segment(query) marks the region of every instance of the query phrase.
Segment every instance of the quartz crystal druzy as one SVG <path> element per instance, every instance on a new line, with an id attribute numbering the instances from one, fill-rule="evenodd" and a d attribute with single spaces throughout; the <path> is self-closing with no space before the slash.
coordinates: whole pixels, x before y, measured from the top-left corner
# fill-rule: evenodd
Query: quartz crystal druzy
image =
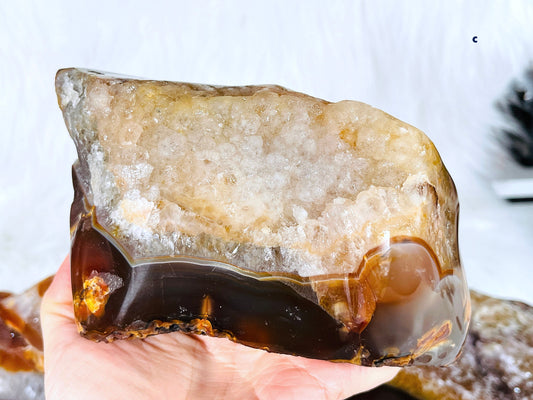
<path id="1" fill-rule="evenodd" d="M 71 211 L 71 262 L 75 313 L 81 334 L 91 339 L 108 341 L 178 330 L 225 337 L 243 344 L 282 353 L 368 365 L 447 364 L 455 359 L 464 341 L 470 318 L 469 294 L 461 268 L 457 244 L 458 201 L 454 185 L 432 143 L 422 132 L 366 104 L 350 101 L 332 103 L 276 86 L 226 87 L 133 79 L 80 69 L 64 69 L 56 75 L 59 104 L 80 157 L 73 167 L 75 196 Z"/>

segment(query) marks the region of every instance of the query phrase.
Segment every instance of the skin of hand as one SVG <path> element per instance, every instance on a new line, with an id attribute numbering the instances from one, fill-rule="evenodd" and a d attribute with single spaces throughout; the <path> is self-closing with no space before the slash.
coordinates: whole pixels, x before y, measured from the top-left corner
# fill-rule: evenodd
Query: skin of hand
<path id="1" fill-rule="evenodd" d="M 149 337 L 145 339 L 123 340 L 110 343 L 96 343 L 79 336 L 74 318 L 68 257 L 62 264 L 42 302 L 41 313 L 44 347 L 46 400 L 125 399 L 303 399 L 344 399 L 354 394 L 368 390 L 393 378 L 399 369 L 386 367 L 372 368 L 271 353 L 237 344 L 225 338 L 217 338 L 177 332 Z"/>

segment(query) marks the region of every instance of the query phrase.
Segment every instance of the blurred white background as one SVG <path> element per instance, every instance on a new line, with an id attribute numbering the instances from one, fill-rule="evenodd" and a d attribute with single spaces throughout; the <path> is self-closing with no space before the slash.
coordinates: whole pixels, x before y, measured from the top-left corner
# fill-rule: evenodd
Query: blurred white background
<path id="1" fill-rule="evenodd" d="M 93 68 L 149 78 L 232 85 L 274 83 L 332 101 L 351 99 L 367 102 L 425 131 L 433 139 L 458 187 L 461 202 L 460 241 L 463 262 L 470 286 L 489 294 L 533 302 L 533 203 L 509 204 L 496 198 L 489 184 L 506 158 L 490 137 L 503 122 L 493 105 L 506 92 L 507 84 L 533 62 L 533 2 L 529 1 L 327 1 L 275 1 L 261 2 L 227 1 L 137 1 L 121 2 L 21 1 L 0 3 L 0 265 L 0 290 L 20 291 L 55 271 L 69 250 L 68 212 L 72 197 L 70 166 L 77 157 L 58 108 L 53 85 L 56 69 L 73 66 Z"/>

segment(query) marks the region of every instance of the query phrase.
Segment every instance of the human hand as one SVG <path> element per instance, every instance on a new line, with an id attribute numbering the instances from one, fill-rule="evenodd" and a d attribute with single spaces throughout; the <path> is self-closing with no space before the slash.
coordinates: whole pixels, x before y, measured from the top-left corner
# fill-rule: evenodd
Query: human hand
<path id="1" fill-rule="evenodd" d="M 82 337 L 78 334 L 74 319 L 70 279 L 70 265 L 68 257 L 62 264 L 43 300 L 41 311 L 45 366 L 45 390 L 47 400 L 66 399 L 82 400 L 87 399 L 233 399 L 342 399 L 364 391 L 393 378 L 398 368 L 371 368 L 271 353 L 241 345 L 224 338 L 217 338 L 177 332 L 133 340 L 121 340 L 110 343 L 96 343 Z"/>

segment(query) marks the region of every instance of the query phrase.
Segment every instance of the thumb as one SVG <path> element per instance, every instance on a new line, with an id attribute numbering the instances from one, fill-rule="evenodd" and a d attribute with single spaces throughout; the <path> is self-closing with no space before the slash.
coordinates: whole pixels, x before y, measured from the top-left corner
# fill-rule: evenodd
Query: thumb
<path id="1" fill-rule="evenodd" d="M 327 361 L 301 358 L 297 358 L 295 361 L 300 363 L 308 371 L 322 384 L 330 398 L 346 398 L 358 393 L 365 392 L 394 378 L 400 369 L 395 367 L 367 367 L 345 363 L 335 363 Z"/>
<path id="2" fill-rule="evenodd" d="M 64 335 L 72 331 L 77 337 L 76 328 L 74 321 L 74 315 L 71 286 L 70 269 L 70 262 L 69 257 L 66 257 L 56 274 L 50 286 L 43 297 L 41 305 L 41 324 L 45 346 L 58 340 L 65 340 Z"/>

